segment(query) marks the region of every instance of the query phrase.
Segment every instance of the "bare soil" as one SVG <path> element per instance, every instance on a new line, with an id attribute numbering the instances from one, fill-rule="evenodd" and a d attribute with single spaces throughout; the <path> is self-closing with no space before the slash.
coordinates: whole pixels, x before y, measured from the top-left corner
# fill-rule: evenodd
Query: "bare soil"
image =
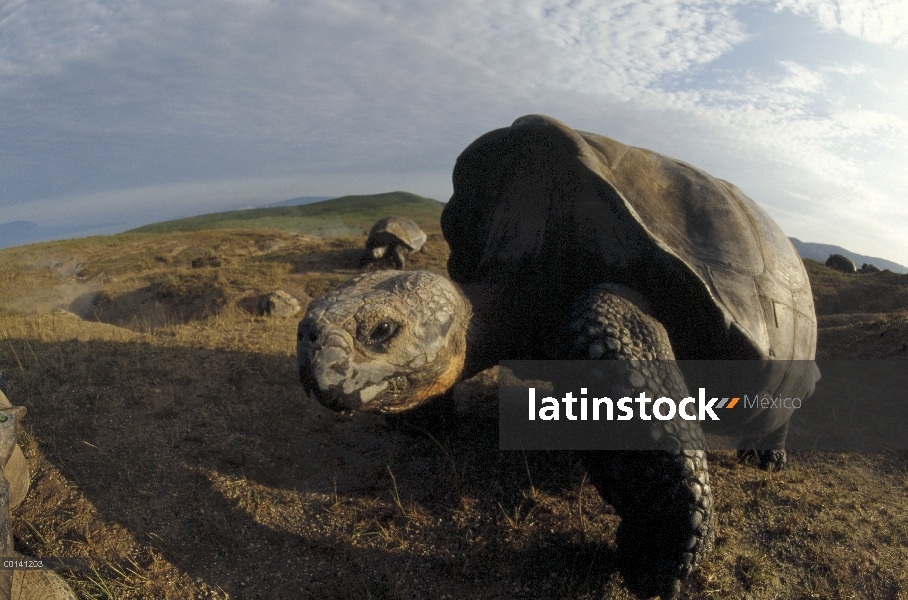
<path id="1" fill-rule="evenodd" d="M 33 474 L 30 494 L 12 517 L 17 550 L 31 556 L 80 556 L 90 558 L 91 570 L 62 573 L 81 598 L 390 598 L 631 598 L 615 568 L 614 537 L 619 521 L 568 454 L 498 452 L 496 426 L 488 411 L 496 402 L 495 374 L 487 372 L 457 387 L 458 421 L 446 434 L 431 436 L 370 415 L 340 416 L 306 399 L 294 371 L 295 319 L 257 316 L 253 299 L 279 288 L 307 301 L 354 274 L 365 236 L 324 240 L 274 232 L 217 231 L 45 244 L 0 252 L 0 368 L 6 372 L 14 403 L 29 408 L 19 435 Z M 717 550 L 683 588 L 684 598 L 908 598 L 908 458 L 902 453 L 850 454 L 794 453 L 789 470 L 772 473 L 737 463 L 731 452 L 709 454 L 719 522 Z M 908 358 L 908 274 L 844 275 L 807 260 L 820 317 L 819 358 Z M 447 251 L 437 225 L 427 225 L 428 252 L 411 257 L 407 268 L 443 272 Z"/>

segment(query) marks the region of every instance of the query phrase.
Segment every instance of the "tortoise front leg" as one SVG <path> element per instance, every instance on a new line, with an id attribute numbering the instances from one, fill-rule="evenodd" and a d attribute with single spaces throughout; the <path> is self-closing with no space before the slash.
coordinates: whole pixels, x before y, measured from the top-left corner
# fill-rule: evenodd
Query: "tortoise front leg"
<path id="1" fill-rule="evenodd" d="M 677 416 L 672 420 L 639 421 L 640 431 L 654 450 L 588 452 L 583 454 L 583 461 L 591 480 L 605 500 L 613 506 L 622 520 L 618 533 L 619 565 L 628 587 L 638 595 L 672 597 L 679 593 L 682 582 L 713 548 L 715 533 L 715 518 L 707 468 L 705 439 L 697 421 L 687 421 Z M 634 397 L 645 391 L 650 398 L 669 397 L 678 401 L 689 396 L 682 375 L 673 361 L 674 357 L 665 328 L 647 314 L 646 302 L 631 289 L 609 284 L 594 287 L 585 299 L 576 306 L 570 317 L 571 338 L 563 355 L 572 359 L 609 359 L 622 361 L 617 380 L 613 382 L 613 394 Z"/>
<path id="2" fill-rule="evenodd" d="M 394 261 L 395 265 L 398 270 L 402 270 L 404 268 L 407 251 L 401 244 L 392 244 L 392 257 Z"/>

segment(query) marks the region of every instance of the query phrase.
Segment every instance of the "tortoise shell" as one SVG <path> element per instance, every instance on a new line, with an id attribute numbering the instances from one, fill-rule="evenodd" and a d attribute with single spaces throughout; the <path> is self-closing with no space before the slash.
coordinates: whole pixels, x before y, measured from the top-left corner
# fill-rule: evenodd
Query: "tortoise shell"
<path id="1" fill-rule="evenodd" d="M 418 252 L 425 243 L 427 236 L 413 220 L 396 216 L 390 216 L 377 221 L 370 230 L 367 242 L 367 248 L 379 246 L 387 246 L 393 243 L 402 244 L 412 252 Z"/>
<path id="2" fill-rule="evenodd" d="M 647 150 L 628 146 L 604 136 L 574 130 L 550 117 L 531 115 L 516 120 L 511 127 L 495 130 L 478 138 L 458 158 L 453 174 L 454 194 L 442 213 L 442 231 L 450 246 L 449 274 L 457 283 L 492 286 L 498 299 L 491 309 L 493 317 L 514 333 L 514 343 L 503 349 L 500 358 L 556 358 L 550 336 L 557 333 L 557 318 L 586 289 L 605 281 L 624 284 L 644 294 L 652 314 L 667 328 L 677 359 L 814 359 L 817 326 L 809 280 L 801 259 L 788 238 L 766 212 L 738 188 L 686 163 Z"/>

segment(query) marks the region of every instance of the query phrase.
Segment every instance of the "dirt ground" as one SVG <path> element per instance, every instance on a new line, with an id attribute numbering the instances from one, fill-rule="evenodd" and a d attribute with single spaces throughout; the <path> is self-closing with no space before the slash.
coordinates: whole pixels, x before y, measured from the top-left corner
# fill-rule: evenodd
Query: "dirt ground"
<path id="1" fill-rule="evenodd" d="M 458 421 L 446 434 L 429 435 L 368 415 L 345 416 L 329 412 L 304 397 L 294 367 L 295 319 L 256 315 L 255 298 L 281 288 L 306 301 L 355 273 L 362 239 L 320 240 L 275 233 L 223 231 L 135 237 L 107 246 L 41 245 L 42 264 L 26 264 L 25 253 L 0 255 L 0 369 L 5 370 L 13 402 L 28 407 L 19 436 L 32 470 L 32 490 L 12 517 L 17 550 L 27 555 L 89 557 L 91 570 L 61 573 L 82 598 L 388 598 L 631 598 L 615 568 L 614 537 L 619 521 L 568 453 L 518 453 L 497 451 L 495 373 L 487 372 L 458 386 Z M 904 453 L 844 454 L 793 453 L 790 469 L 773 473 L 737 463 L 732 452 L 711 452 L 708 459 L 719 519 L 717 549 L 683 588 L 682 598 L 908 598 L 908 458 Z M 820 315 L 819 358 L 908 358 L 908 276 L 885 273 L 848 277 L 807 261 Z M 444 272 L 446 249 L 436 227 L 429 232 L 429 252 L 414 256 L 407 266 Z M 23 290 L 53 299 L 27 314 Z M 221 265 L 192 268 L 192 260 L 215 256 Z M 79 293 L 51 295 L 61 286 L 78 286 Z"/>

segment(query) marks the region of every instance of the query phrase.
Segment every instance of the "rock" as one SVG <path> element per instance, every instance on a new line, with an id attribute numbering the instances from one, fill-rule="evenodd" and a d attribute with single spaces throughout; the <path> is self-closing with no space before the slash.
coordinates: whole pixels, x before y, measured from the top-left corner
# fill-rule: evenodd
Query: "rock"
<path id="1" fill-rule="evenodd" d="M 222 260 L 216 256 L 207 255 L 205 256 L 199 257 L 193 260 L 191 264 L 192 268 L 217 267 L 222 266 Z"/>
<path id="2" fill-rule="evenodd" d="M 827 267 L 846 273 L 857 273 L 857 268 L 853 261 L 849 258 L 840 254 L 832 254 L 825 263 Z"/>
<path id="3" fill-rule="evenodd" d="M 7 396 L 9 389 L 0 372 L 0 465 L 2 469 L 0 476 L 0 556 L 16 559 L 29 559 L 16 553 L 10 527 L 10 510 L 22 502 L 27 492 L 30 481 L 27 463 L 17 443 L 17 423 L 26 413 L 25 407 L 12 405 Z M 0 599 L 21 600 L 76 600 L 76 596 L 66 582 L 52 571 L 36 570 L 0 570 Z"/>
<path id="4" fill-rule="evenodd" d="M 473 413 L 491 408 L 496 415 L 498 410 L 497 402 L 489 402 L 489 398 L 497 398 L 499 379 L 499 366 L 494 366 L 480 373 L 469 379 L 458 382 L 452 389 L 452 394 L 455 404 L 455 410 L 459 413 Z M 511 372 L 505 369 L 506 377 L 515 378 Z"/>
<path id="5" fill-rule="evenodd" d="M 302 308 L 299 299 L 284 291 L 278 290 L 265 295 L 261 299 L 258 306 L 260 314 L 273 317 L 280 317 L 293 316 Z"/>

